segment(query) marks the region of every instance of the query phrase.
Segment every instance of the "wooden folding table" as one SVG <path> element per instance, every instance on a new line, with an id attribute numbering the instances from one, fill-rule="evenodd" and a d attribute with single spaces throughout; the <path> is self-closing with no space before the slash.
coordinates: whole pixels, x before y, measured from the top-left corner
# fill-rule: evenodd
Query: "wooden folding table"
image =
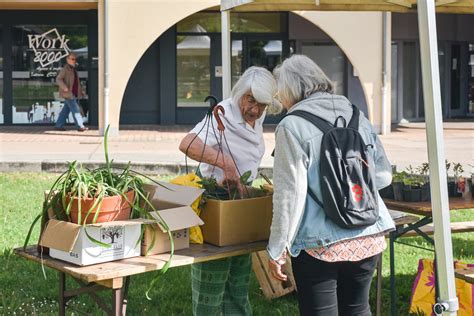
<path id="1" fill-rule="evenodd" d="M 58 271 L 59 275 L 59 315 L 65 315 L 67 301 L 76 296 L 83 294 L 89 294 L 103 311 L 110 315 L 126 315 L 128 288 L 131 276 L 147 272 L 161 270 L 169 258 L 169 254 L 137 257 L 83 267 L 55 259 L 47 255 L 40 255 L 36 245 L 25 249 L 19 248 L 15 249 L 16 254 L 32 261 L 40 263 Z M 176 251 L 173 257 L 170 267 L 175 267 L 240 255 L 263 250 L 267 245 L 267 241 L 263 241 L 241 245 L 218 247 L 207 244 L 201 245 L 191 245 L 190 248 Z M 96 291 L 112 290 L 112 299 L 110 304 L 106 304 L 97 296 Z M 72 277 L 78 283 L 79 287 L 75 289 L 66 289 L 66 276 Z"/>

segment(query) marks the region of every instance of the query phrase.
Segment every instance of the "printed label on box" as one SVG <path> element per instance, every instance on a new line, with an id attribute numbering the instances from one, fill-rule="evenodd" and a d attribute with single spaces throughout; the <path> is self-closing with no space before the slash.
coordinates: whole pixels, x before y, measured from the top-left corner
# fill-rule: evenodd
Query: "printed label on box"
<path id="1" fill-rule="evenodd" d="M 124 243 L 125 235 L 124 226 L 108 226 L 100 229 L 100 241 L 108 244 L 112 246 L 110 248 L 102 247 L 101 252 L 101 256 L 116 255 L 122 255 L 124 252 Z"/>

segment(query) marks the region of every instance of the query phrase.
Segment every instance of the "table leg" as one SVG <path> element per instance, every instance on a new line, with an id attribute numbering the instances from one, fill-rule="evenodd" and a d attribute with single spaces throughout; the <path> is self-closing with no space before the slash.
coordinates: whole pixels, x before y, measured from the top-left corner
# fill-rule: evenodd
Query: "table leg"
<path id="1" fill-rule="evenodd" d="M 119 289 L 112 289 L 112 315 L 115 316 L 122 316 L 122 302 L 123 304 L 122 297 L 122 288 L 117 288 Z"/>
<path id="2" fill-rule="evenodd" d="M 398 237 L 403 237 L 403 233 L 404 234 L 409 231 L 414 230 L 426 240 L 431 243 L 435 242 L 426 234 L 422 232 L 419 228 L 432 222 L 432 217 L 425 217 L 412 224 L 409 224 L 405 227 L 401 226 L 397 227 L 395 231 L 390 232 L 389 236 L 390 242 L 390 276 L 391 308 L 391 316 L 396 316 L 398 315 L 396 299 L 397 299 L 397 295 L 395 285 L 395 261 L 394 246 L 395 242 Z"/>
<path id="3" fill-rule="evenodd" d="M 397 306 L 396 302 L 397 296 L 395 285 L 395 271 L 394 248 L 395 236 L 396 232 L 390 232 L 389 236 L 390 250 L 390 282 L 391 304 L 391 316 L 397 316 Z"/>
<path id="4" fill-rule="evenodd" d="M 126 277 L 125 280 L 125 284 L 123 288 L 122 306 L 122 314 L 125 316 L 128 302 L 128 292 L 130 281 L 130 277 Z"/>
<path id="5" fill-rule="evenodd" d="M 66 285 L 66 276 L 64 272 L 59 272 L 59 298 L 58 302 L 59 306 L 59 316 L 63 316 L 65 315 L 66 305 L 66 299 L 65 295 Z"/>
<path id="6" fill-rule="evenodd" d="M 381 314 L 382 293 L 382 254 L 380 254 L 380 257 L 377 265 L 377 269 L 376 288 L 376 316 L 380 316 Z"/>

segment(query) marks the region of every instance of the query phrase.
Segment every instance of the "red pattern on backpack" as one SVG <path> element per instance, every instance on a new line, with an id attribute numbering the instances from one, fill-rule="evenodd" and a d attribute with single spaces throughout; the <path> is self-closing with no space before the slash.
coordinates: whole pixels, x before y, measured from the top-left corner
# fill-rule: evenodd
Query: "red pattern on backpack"
<path id="1" fill-rule="evenodd" d="M 352 187 L 353 196 L 355 201 L 360 202 L 362 200 L 363 196 L 363 192 L 362 187 L 358 184 L 354 184 Z"/>

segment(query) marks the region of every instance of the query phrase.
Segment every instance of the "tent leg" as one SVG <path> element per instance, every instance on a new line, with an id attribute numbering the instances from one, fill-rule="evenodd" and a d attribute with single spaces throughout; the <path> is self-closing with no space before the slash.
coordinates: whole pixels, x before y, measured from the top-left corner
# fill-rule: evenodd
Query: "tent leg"
<path id="1" fill-rule="evenodd" d="M 225 99 L 230 97 L 231 87 L 231 45 L 230 22 L 230 11 L 221 11 L 221 27 L 222 49 L 222 87 L 223 91 L 222 98 Z"/>
<path id="2" fill-rule="evenodd" d="M 447 315 L 456 315 L 458 308 L 458 300 L 456 296 L 451 238 L 449 206 L 447 187 L 447 178 L 444 163 L 445 156 L 444 151 L 441 98 L 439 73 L 435 7 L 435 0 L 418 0 L 418 19 L 421 56 L 423 89 L 429 164 L 431 189 L 433 220 L 435 228 L 434 236 L 436 257 L 439 259 L 437 263 L 437 279 L 439 286 L 438 304 L 434 307 L 436 313 Z"/>

